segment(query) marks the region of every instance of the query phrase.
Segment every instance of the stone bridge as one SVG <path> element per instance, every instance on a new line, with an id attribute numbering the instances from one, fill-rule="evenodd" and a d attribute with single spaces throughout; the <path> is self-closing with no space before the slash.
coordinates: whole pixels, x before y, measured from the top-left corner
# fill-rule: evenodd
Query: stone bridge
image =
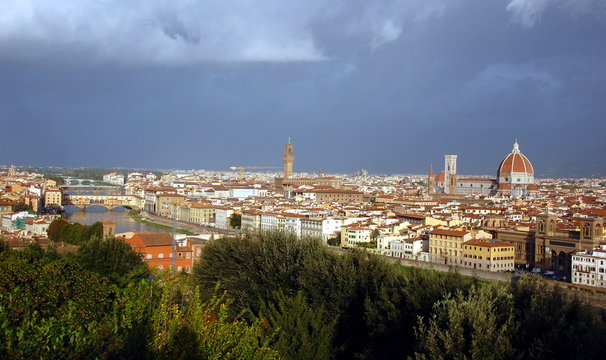
<path id="1" fill-rule="evenodd" d="M 115 195 L 83 194 L 63 194 L 62 205 L 69 205 L 76 206 L 82 209 L 85 209 L 89 206 L 102 206 L 110 210 L 119 207 L 125 207 L 132 208 L 137 210 L 141 209 L 141 199 L 132 195 Z"/>

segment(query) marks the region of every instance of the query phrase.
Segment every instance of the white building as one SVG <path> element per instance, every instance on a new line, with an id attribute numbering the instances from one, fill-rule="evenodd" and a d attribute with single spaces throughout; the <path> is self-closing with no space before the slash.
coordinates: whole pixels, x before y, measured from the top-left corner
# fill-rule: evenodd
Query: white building
<path id="1" fill-rule="evenodd" d="M 232 198 L 236 198 L 240 200 L 246 199 L 246 198 L 250 197 L 255 196 L 255 189 L 252 187 L 233 187 L 229 189 L 229 197 Z"/>
<path id="2" fill-rule="evenodd" d="M 145 178 L 143 174 L 136 172 L 134 173 L 129 173 L 127 176 L 127 180 L 129 181 L 142 180 Z"/>
<path id="3" fill-rule="evenodd" d="M 30 232 L 35 235 L 41 236 L 45 236 L 47 235 L 47 231 L 52 221 L 50 221 L 42 219 L 34 219 L 26 221 L 25 230 Z"/>
<path id="4" fill-rule="evenodd" d="M 302 235 L 302 227 L 301 223 L 302 219 L 305 219 L 305 216 L 300 215 L 296 214 L 289 214 L 285 213 L 283 216 L 284 220 L 284 231 L 291 233 L 299 237 Z"/>
<path id="5" fill-rule="evenodd" d="M 389 247 L 388 254 L 393 257 L 408 259 L 418 259 L 422 251 L 423 247 L 423 240 L 420 238 L 412 238 L 410 239 L 403 239 L 391 241 L 389 243 Z"/>
<path id="6" fill-rule="evenodd" d="M 261 213 L 260 225 L 262 231 L 267 231 L 284 230 L 284 221 L 285 223 L 284 217 L 278 213 L 268 212 Z"/>
<path id="7" fill-rule="evenodd" d="M 575 284 L 606 288 L 606 245 L 602 245 L 602 247 L 598 249 L 592 250 L 578 251 L 572 254 L 571 282 Z"/>
<path id="8" fill-rule="evenodd" d="M 118 185 L 124 185 L 124 175 L 120 174 L 114 172 L 114 173 L 107 174 L 103 176 L 103 181 L 107 183 Z"/>
<path id="9" fill-rule="evenodd" d="M 31 215 L 26 211 L 22 211 L 24 212 L 20 212 L 7 214 L 2 215 L 2 229 L 7 230 L 14 230 L 14 224 L 16 220 L 21 219 L 32 219 L 36 217 L 35 215 Z"/>
<path id="10" fill-rule="evenodd" d="M 234 212 L 235 211 L 231 208 L 225 207 L 221 207 L 217 206 L 216 208 L 215 206 L 215 225 L 217 228 L 224 229 L 229 229 L 230 227 L 229 221 L 231 216 Z"/>

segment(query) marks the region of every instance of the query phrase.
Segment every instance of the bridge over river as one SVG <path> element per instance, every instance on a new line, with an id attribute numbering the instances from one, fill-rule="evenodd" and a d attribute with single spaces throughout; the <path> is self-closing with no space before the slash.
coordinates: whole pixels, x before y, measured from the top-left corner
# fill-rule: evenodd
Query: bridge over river
<path id="1" fill-rule="evenodd" d="M 74 194 L 64 193 L 62 199 L 62 206 L 69 205 L 76 206 L 84 210 L 89 206 L 101 206 L 106 208 L 110 211 L 118 207 L 124 207 L 138 210 L 141 209 L 141 198 L 133 195 L 122 195 L 100 194 Z"/>

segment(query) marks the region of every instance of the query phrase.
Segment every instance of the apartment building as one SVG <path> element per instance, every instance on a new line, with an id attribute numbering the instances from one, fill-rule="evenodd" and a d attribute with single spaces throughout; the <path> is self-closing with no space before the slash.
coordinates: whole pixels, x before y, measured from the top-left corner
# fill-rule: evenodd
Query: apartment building
<path id="1" fill-rule="evenodd" d="M 488 240 L 472 239 L 463 243 L 463 261 L 462 266 L 477 269 L 491 271 L 510 271 L 514 270 L 515 248 L 513 244 L 495 240 L 494 239 Z"/>
<path id="2" fill-rule="evenodd" d="M 601 247 L 593 250 L 578 251 L 572 254 L 571 281 L 574 284 L 593 286 L 602 288 L 606 288 L 606 245 L 602 245 Z"/>
<path id="3" fill-rule="evenodd" d="M 492 239 L 492 235 L 489 233 L 482 230 L 477 231 L 452 229 L 436 229 L 429 232 L 429 258 L 431 262 L 441 263 L 443 264 L 462 265 L 463 257 L 464 242 L 473 239 Z"/>

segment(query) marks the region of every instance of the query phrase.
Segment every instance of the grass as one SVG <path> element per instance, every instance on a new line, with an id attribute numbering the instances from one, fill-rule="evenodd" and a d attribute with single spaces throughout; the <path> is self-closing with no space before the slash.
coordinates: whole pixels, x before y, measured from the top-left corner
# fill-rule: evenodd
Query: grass
<path id="1" fill-rule="evenodd" d="M 172 230 L 172 226 L 170 226 L 153 222 L 148 220 L 143 220 L 143 218 L 134 210 L 129 210 L 128 215 L 129 213 L 129 216 L 141 223 L 161 229 L 166 230 Z M 176 228 L 176 232 L 183 234 L 189 235 L 194 234 L 189 231 L 182 229 Z"/>

